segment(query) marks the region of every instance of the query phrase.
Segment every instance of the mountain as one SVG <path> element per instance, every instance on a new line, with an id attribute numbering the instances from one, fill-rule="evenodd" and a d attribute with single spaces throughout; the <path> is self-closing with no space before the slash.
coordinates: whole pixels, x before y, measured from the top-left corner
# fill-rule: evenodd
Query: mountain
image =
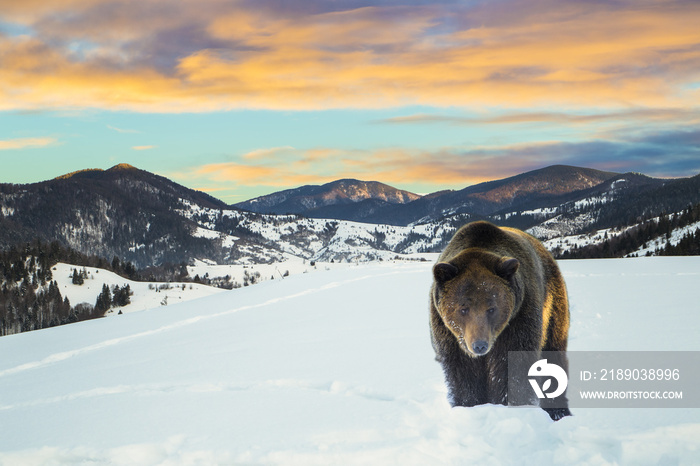
<path id="1" fill-rule="evenodd" d="M 150 192 L 170 198 L 181 198 L 204 206 L 216 208 L 226 207 L 225 203 L 205 193 L 187 188 L 166 178 L 137 168 L 128 164 L 121 163 L 107 170 L 95 169 L 83 170 L 60 176 L 46 183 L 60 184 L 61 181 L 71 180 L 84 185 L 86 189 L 101 189 L 107 191 L 115 188 L 123 195 L 139 197 L 139 192 Z M 129 191 L 136 191 L 136 194 L 129 195 Z"/>
<path id="2" fill-rule="evenodd" d="M 574 197 L 578 193 L 595 186 L 615 176 L 615 173 L 570 166 L 556 165 L 499 180 L 481 183 L 456 191 L 447 191 L 422 198 L 408 205 L 395 208 L 392 216 L 394 221 L 403 224 L 436 220 L 458 214 L 487 217 L 505 209 L 527 208 L 532 206 L 555 205 Z"/>
<path id="3" fill-rule="evenodd" d="M 0 184 L 0 250 L 41 239 L 46 242 L 56 241 L 84 254 L 101 256 L 111 261 L 114 255 L 139 267 L 197 262 L 225 264 L 273 264 L 295 258 L 312 261 L 348 261 L 387 260 L 405 254 L 439 252 L 459 226 L 479 218 L 523 229 L 543 240 L 570 242 L 552 244 L 550 249 L 569 254 L 573 245 L 602 244 L 607 237 L 642 228 L 642 232 L 634 233 L 634 242 L 621 237 L 625 247 L 609 248 L 604 254 L 644 254 L 646 242 L 660 238 L 656 251 L 690 241 L 700 196 L 700 175 L 691 178 L 662 180 L 633 173 L 619 174 L 569 166 L 555 166 L 454 191 L 442 191 L 419 197 L 378 183 L 342 180 L 322 186 L 298 188 L 262 198 L 255 202 L 230 206 L 204 193 L 189 189 L 165 178 L 127 165 L 118 165 L 108 170 L 84 170 L 40 183 L 22 185 Z M 307 207 L 303 215 L 260 214 L 239 207 L 268 203 L 267 209 L 302 209 L 304 201 Z M 600 257 L 602 253 L 593 251 L 587 257 Z M 693 245 L 678 250 L 693 251 Z"/>
<path id="4" fill-rule="evenodd" d="M 700 248 L 700 175 L 688 178 L 662 180 L 650 178 L 636 173 L 626 173 L 584 192 L 582 196 L 553 208 L 506 213 L 500 216 L 495 216 L 494 220 L 528 229 L 530 233 L 543 240 L 550 250 L 561 257 L 621 257 L 630 255 L 665 254 L 681 255 L 697 254 Z"/>
<path id="5" fill-rule="evenodd" d="M 382 183 L 371 181 L 362 181 L 351 179 L 342 179 L 322 185 L 310 185 L 282 191 L 236 204 L 234 207 L 260 213 L 283 214 L 302 214 L 306 216 L 317 218 L 326 218 L 325 214 L 334 212 L 330 207 L 340 206 L 341 209 L 350 205 L 367 202 L 371 202 L 380 205 L 387 205 L 406 204 L 421 197 L 416 194 L 397 189 Z M 328 218 L 336 218 L 332 216 Z"/>
<path id="6" fill-rule="evenodd" d="M 72 173 L 44 182 L 24 185 L 0 184 L 0 250 L 30 242 L 37 238 L 46 242 L 55 241 L 85 254 L 101 256 L 110 260 L 116 256 L 141 268 L 168 263 L 191 263 L 198 259 L 223 264 L 267 263 L 284 261 L 291 256 L 311 260 L 368 260 L 392 257 L 401 252 L 413 253 L 435 248 L 451 230 L 443 232 L 440 226 L 427 224 L 417 228 L 391 228 L 379 225 L 359 225 L 333 220 L 304 218 L 297 215 L 268 215 L 245 211 L 230 206 L 206 194 L 186 188 L 165 178 L 121 163 L 107 170 L 85 170 Z M 341 181 L 333 184 L 331 191 L 348 198 L 353 191 L 358 199 L 368 190 L 393 202 L 410 198 L 410 193 L 402 193 L 379 184 Z"/>
<path id="7" fill-rule="evenodd" d="M 207 242 L 191 236 L 197 227 L 196 223 L 177 213 L 177 207 L 189 204 L 215 209 L 227 208 L 226 204 L 204 193 L 192 190 L 159 176 L 125 164 L 120 164 L 108 170 L 86 170 L 72 173 L 44 182 L 26 185 L 0 184 L 0 248 L 37 238 L 47 241 L 56 240 L 81 252 L 98 255 L 109 258 L 115 255 L 130 260 L 141 267 L 164 262 L 179 262 L 183 257 L 182 251 L 187 250 L 195 254 L 210 254 L 215 253 Z"/>
<path id="8" fill-rule="evenodd" d="M 558 200 L 563 196 L 590 188 L 614 177 L 616 173 L 583 168 L 558 165 L 529 172 L 500 180 L 485 182 L 457 191 L 444 191 L 425 196 L 421 196 L 374 182 L 362 182 L 355 180 L 342 180 L 321 186 L 309 186 L 283 191 L 237 204 L 236 207 L 263 213 L 295 213 L 314 218 L 326 218 L 374 223 L 385 223 L 404 226 L 418 221 L 435 220 L 458 213 L 488 215 L 503 209 Z"/>
<path id="9" fill-rule="evenodd" d="M 555 165 L 500 180 L 482 183 L 459 191 L 453 197 L 462 201 L 464 206 L 471 206 L 472 213 L 489 214 L 499 210 L 532 204 L 541 204 L 552 199 L 556 199 L 599 185 L 603 182 L 617 175 L 616 173 L 584 168 L 560 165 Z"/>

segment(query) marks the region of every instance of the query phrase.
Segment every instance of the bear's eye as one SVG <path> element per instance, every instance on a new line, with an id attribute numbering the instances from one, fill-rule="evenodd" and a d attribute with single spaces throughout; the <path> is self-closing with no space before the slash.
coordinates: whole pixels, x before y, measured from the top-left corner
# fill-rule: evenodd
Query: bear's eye
<path id="1" fill-rule="evenodd" d="M 487 310 L 487 314 L 489 315 L 493 315 L 495 311 L 495 308 L 492 307 Z"/>
<path id="2" fill-rule="evenodd" d="M 466 316 L 469 312 L 469 308 L 461 308 L 459 311 L 460 315 L 462 316 Z"/>

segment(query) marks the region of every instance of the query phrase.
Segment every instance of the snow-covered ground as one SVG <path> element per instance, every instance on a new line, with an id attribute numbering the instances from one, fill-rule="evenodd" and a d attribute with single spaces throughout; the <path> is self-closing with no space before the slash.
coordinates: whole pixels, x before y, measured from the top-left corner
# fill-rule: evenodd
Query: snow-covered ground
<path id="1" fill-rule="evenodd" d="M 449 408 L 442 374 L 429 342 L 427 301 L 431 263 L 383 262 L 298 275 L 155 309 L 0 338 L 0 465 L 85 464 L 294 464 L 305 465 L 352 464 L 450 465 L 473 464 L 697 464 L 700 457 L 700 409 L 573 409 L 574 416 L 553 423 L 542 410 L 487 405 L 474 408 Z M 650 258 L 561 262 L 569 289 L 572 318 L 569 350 L 699 350 L 700 307 L 696 292 L 700 271 L 700 258 Z"/>
<path id="2" fill-rule="evenodd" d="M 52 280 L 56 281 L 63 296 L 68 298 L 72 306 L 82 303 L 94 305 L 105 284 L 112 290 L 116 286 L 121 288 L 128 284 L 132 293 L 130 305 L 122 307 L 114 307 L 108 311 L 107 316 L 147 310 L 162 306 L 184 302 L 222 292 L 223 289 L 198 283 L 162 282 L 140 282 L 129 280 L 105 269 L 77 266 L 63 263 L 59 263 L 52 268 L 53 275 Z M 230 284 L 235 284 L 237 288 L 244 286 L 244 283 L 257 284 L 270 280 L 283 279 L 291 275 L 321 272 L 360 266 L 361 262 L 318 262 L 307 260 L 286 254 L 284 261 L 267 264 L 248 264 L 222 265 L 209 262 L 196 260 L 194 264 L 187 267 L 189 276 L 215 280 L 227 277 Z M 439 254 L 433 253 L 423 253 L 408 255 L 393 254 L 404 258 L 398 262 L 435 261 Z M 82 285 L 72 284 L 72 277 L 75 269 L 86 272 L 87 276 Z M 387 261 L 395 264 L 396 259 Z"/>
<path id="3" fill-rule="evenodd" d="M 365 265 L 367 261 L 349 262 L 327 262 L 307 260 L 302 258 L 286 255 L 286 260 L 269 264 L 236 264 L 222 265 L 196 260 L 193 265 L 187 267 L 189 277 L 212 278 L 230 277 L 229 281 L 238 285 L 238 288 L 245 283 L 247 277 L 256 277 L 256 284 L 264 281 L 284 278 L 290 275 L 313 273 L 321 271 L 329 271 Z M 390 255 L 400 259 L 387 258 L 387 263 L 424 261 L 434 262 L 440 254 L 434 253 L 424 253 L 407 255 L 394 253 Z"/>
<path id="4" fill-rule="evenodd" d="M 72 306 L 82 303 L 95 305 L 97 297 L 101 292 L 105 283 L 111 290 L 115 286 L 123 287 L 128 284 L 133 294 L 131 298 L 131 304 L 124 307 L 113 307 L 108 314 L 118 314 L 120 310 L 124 313 L 146 310 L 165 305 L 170 305 L 215 294 L 224 291 L 218 288 L 194 283 L 183 283 L 137 282 L 126 279 L 110 271 L 89 267 L 84 268 L 88 275 L 82 285 L 73 285 L 72 280 L 73 270 L 77 269 L 82 272 L 83 267 L 59 263 L 52 270 L 53 278 L 57 283 L 62 296 L 68 298 Z"/>

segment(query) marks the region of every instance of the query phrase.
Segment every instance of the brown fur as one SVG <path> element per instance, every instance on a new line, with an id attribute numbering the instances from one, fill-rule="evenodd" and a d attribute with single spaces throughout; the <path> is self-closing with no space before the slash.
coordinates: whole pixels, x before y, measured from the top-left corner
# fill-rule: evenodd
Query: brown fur
<path id="1" fill-rule="evenodd" d="M 471 406 L 488 403 L 507 404 L 508 351 L 554 351 L 558 355 L 556 363 L 567 369 L 566 351 L 568 338 L 569 318 L 568 301 L 565 283 L 553 258 L 537 239 L 517 229 L 498 227 L 487 222 L 472 222 L 457 231 L 433 268 L 434 282 L 431 289 L 430 310 L 431 337 L 437 360 L 442 364 L 448 386 L 450 402 L 454 406 Z M 542 407 L 556 420 L 570 414 L 568 408 L 548 408 L 546 399 Z"/>

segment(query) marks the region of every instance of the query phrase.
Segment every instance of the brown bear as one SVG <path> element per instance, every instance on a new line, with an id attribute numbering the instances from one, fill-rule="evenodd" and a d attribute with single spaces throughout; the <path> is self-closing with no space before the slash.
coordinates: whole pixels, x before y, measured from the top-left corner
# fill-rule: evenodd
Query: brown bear
<path id="1" fill-rule="evenodd" d="M 451 406 L 472 406 L 482 404 L 508 404 L 508 351 L 528 351 L 534 363 L 542 351 L 555 352 L 554 362 L 568 371 L 566 355 L 569 324 L 568 298 L 565 284 L 555 260 L 537 239 L 517 229 L 496 226 L 483 220 L 465 225 L 457 231 L 433 267 L 434 280 L 430 298 L 430 319 L 431 339 L 437 361 L 443 365 Z M 565 394 L 555 404 L 547 399 L 540 400 L 540 405 L 554 421 L 570 414 Z M 511 395 L 510 404 L 537 404 L 529 390 L 526 395 Z M 521 380 L 526 386 L 530 390 L 526 380 Z"/>

